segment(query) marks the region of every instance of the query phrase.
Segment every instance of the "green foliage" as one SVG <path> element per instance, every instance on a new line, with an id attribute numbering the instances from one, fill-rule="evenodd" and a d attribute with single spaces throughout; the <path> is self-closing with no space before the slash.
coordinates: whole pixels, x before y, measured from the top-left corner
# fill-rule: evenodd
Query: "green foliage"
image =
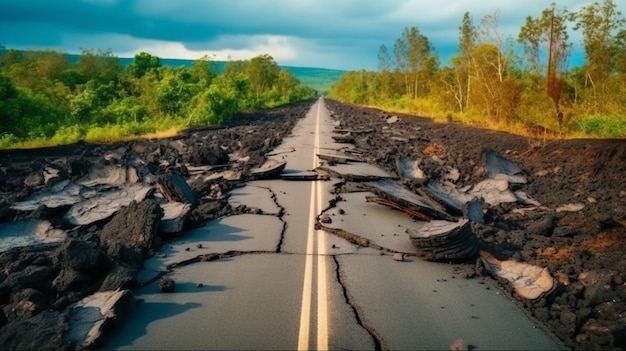
<path id="1" fill-rule="evenodd" d="M 622 138 L 626 136 L 626 31 L 623 27 L 626 21 L 618 11 L 614 0 L 604 0 L 582 8 L 576 14 L 555 7 L 554 3 L 537 17 L 528 17 L 518 36 L 518 43 L 523 45 L 524 58 L 517 56 L 510 40 L 505 40 L 498 23 L 498 12 L 485 16 L 478 27 L 474 26 L 469 13 L 465 13 L 459 27 L 459 53 L 452 58 L 448 67 L 438 67 L 438 57 L 430 49 L 430 42 L 416 27 L 406 28 L 396 40 L 391 54 L 384 43 L 378 50 L 379 72 L 361 71 L 346 72 L 330 89 L 330 98 L 350 103 L 366 105 L 429 116 L 439 120 L 457 120 L 482 126 L 525 134 L 537 127 L 555 131 L 554 135 L 584 137 L 613 137 Z M 567 69 L 567 63 L 572 45 L 568 40 L 570 27 L 581 30 L 587 61 L 584 66 Z"/>
<path id="2" fill-rule="evenodd" d="M 245 61 L 229 63 L 222 74 L 217 74 L 212 63 L 206 58 L 195 61 L 192 65 L 176 67 L 162 66 L 160 58 L 144 52 L 136 55 L 133 61 L 123 71 L 118 60 L 110 51 L 93 51 L 83 49 L 81 56 L 70 62 L 67 54 L 54 51 L 25 51 L 5 50 L 0 55 L 0 147 L 30 147 L 71 143 L 81 140 L 92 142 L 108 142 L 131 139 L 144 133 L 155 133 L 161 130 L 178 129 L 191 125 L 216 124 L 225 122 L 238 112 L 279 105 L 310 98 L 316 93 L 304 86 L 289 72 L 280 68 L 269 55 L 264 55 Z"/>
<path id="3" fill-rule="evenodd" d="M 622 116 L 602 116 L 596 115 L 594 116 L 589 116 L 577 118 L 571 121 L 571 130 L 575 133 L 580 133 L 586 136 L 601 138 L 626 138 L 626 119 Z"/>

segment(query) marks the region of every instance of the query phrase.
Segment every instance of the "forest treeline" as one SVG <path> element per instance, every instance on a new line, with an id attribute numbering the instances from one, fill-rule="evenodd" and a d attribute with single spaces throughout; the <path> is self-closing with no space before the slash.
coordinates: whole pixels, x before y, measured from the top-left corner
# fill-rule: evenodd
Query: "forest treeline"
<path id="1" fill-rule="evenodd" d="M 528 16 L 517 37 L 505 37 L 498 22 L 499 10 L 484 17 L 476 25 L 468 11 L 462 17 L 459 28 L 458 52 L 451 58 L 449 65 L 443 66 L 429 39 L 417 27 L 405 28 L 392 46 L 381 45 L 378 53 L 379 71 L 350 71 L 331 88 L 330 97 L 345 102 L 419 114 L 442 120 L 454 120 L 526 134 L 540 133 L 574 137 L 626 137 L 626 35 L 625 20 L 613 0 L 592 3 L 574 12 L 553 4 L 535 16 Z M 585 55 L 584 65 L 577 67 L 569 68 L 573 44 L 570 39 L 573 30 L 580 33 Z"/>
<path id="2" fill-rule="evenodd" d="M 189 67 L 173 67 L 162 65 L 160 58 L 145 52 L 135 55 L 131 64 L 124 67 L 110 50 L 95 50 L 83 49 L 78 61 L 72 62 L 64 52 L 49 50 L 33 50 L 23 51 L 0 48 L 0 147 L 56 145 L 82 141 L 102 142 L 123 140 L 138 135 L 170 129 L 179 129 L 191 126 L 219 124 L 227 120 L 237 113 L 281 105 L 312 98 L 316 92 L 302 84 L 288 71 L 280 68 L 270 55 L 260 55 L 248 60 L 228 62 L 221 73 L 217 74 L 213 63 L 205 57 L 196 61 Z"/>

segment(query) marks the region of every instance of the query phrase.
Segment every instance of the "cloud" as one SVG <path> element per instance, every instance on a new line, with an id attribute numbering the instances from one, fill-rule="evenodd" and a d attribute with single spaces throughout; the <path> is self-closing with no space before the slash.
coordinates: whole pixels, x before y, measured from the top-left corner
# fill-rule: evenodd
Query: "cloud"
<path id="1" fill-rule="evenodd" d="M 401 0 L 389 1 L 367 0 L 143 0 L 0 0 L 0 42 L 10 47 L 22 48 L 35 47 L 55 48 L 75 52 L 80 48 L 109 49 L 119 56 L 145 51 L 163 57 L 181 57 L 194 58 L 210 52 L 218 57 L 229 56 L 239 58 L 260 53 L 270 54 L 281 64 L 305 65 L 359 69 L 375 69 L 377 65 L 377 50 L 382 43 L 391 48 L 405 27 L 417 26 L 441 54 L 455 49 L 458 41 L 458 29 L 463 14 L 468 10 L 477 26 L 482 17 L 499 10 L 499 24 L 503 34 L 515 38 L 526 16 L 536 16 L 552 2 L 548 0 L 502 0 L 498 2 L 455 0 L 426 1 L 422 0 Z M 570 0 L 566 6 L 571 10 L 590 4 L 590 0 Z M 616 1 L 620 9 L 626 12 L 626 1 Z"/>

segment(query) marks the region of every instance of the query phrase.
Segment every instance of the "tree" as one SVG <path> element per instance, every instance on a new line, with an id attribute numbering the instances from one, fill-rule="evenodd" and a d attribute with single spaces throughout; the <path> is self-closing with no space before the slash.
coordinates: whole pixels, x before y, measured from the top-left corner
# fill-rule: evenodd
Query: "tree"
<path id="1" fill-rule="evenodd" d="M 406 27 L 402 33 L 401 37 L 397 39 L 394 48 L 396 66 L 396 70 L 404 76 L 405 86 L 405 94 L 414 99 L 426 93 L 428 88 L 428 77 L 432 75 L 433 71 L 438 66 L 438 60 L 432 53 L 432 48 L 427 37 L 421 34 L 417 27 Z"/>
<path id="2" fill-rule="evenodd" d="M 95 80 L 101 83 L 106 84 L 110 82 L 117 82 L 119 77 L 120 70 L 119 59 L 112 53 L 111 49 L 94 51 L 92 50 L 81 48 L 81 54 L 76 65 L 77 71 L 84 77 L 85 81 L 91 80 Z"/>
<path id="3" fill-rule="evenodd" d="M 392 76 L 391 72 L 393 64 L 392 59 L 387 47 L 384 44 L 380 46 L 378 56 L 379 65 L 380 89 L 380 94 L 384 99 L 389 98 L 392 94 Z"/>
<path id="4" fill-rule="evenodd" d="M 602 95 L 608 93 L 610 77 L 614 70 L 616 64 L 618 51 L 615 49 L 617 32 L 624 26 L 625 20 L 617 9 L 617 6 L 613 0 L 605 0 L 601 3 L 597 2 L 582 8 L 579 12 L 572 14 L 572 19 L 576 21 L 575 30 L 581 30 L 583 38 L 583 42 L 586 58 L 585 68 L 587 81 L 591 86 L 595 96 Z"/>
<path id="5" fill-rule="evenodd" d="M 140 53 L 135 55 L 132 63 L 128 67 L 128 71 L 130 75 L 136 78 L 141 78 L 149 71 L 157 69 L 161 67 L 160 58 L 145 52 Z"/>
<path id="6" fill-rule="evenodd" d="M 270 90 L 278 78 L 279 68 L 275 61 L 270 55 L 265 54 L 254 57 L 246 64 L 246 72 L 249 79 L 252 92 L 258 100 L 265 91 Z"/>
<path id="7" fill-rule="evenodd" d="M 474 59 L 474 52 L 476 44 L 476 30 L 469 12 L 465 12 L 459 30 L 459 55 L 453 59 L 452 64 L 455 69 L 455 82 L 450 82 L 449 86 L 454 90 L 454 94 L 457 100 L 460 112 L 468 109 L 470 103 L 471 83 L 473 73 Z"/>
<path id="8" fill-rule="evenodd" d="M 549 8 L 543 10 L 541 17 L 535 18 L 527 17 L 525 25 L 522 27 L 518 36 L 518 41 L 524 45 L 536 81 L 539 86 L 544 80 L 542 74 L 544 71 L 542 64 L 540 47 L 543 43 L 548 45 L 545 51 L 547 58 L 543 61 L 546 62 L 545 75 L 545 90 L 547 95 L 553 103 L 557 120 L 560 128 L 562 127 L 563 119 L 563 113 L 560 107 L 560 102 L 564 84 L 567 67 L 571 50 L 571 43 L 568 42 L 567 21 L 569 16 L 566 9 L 555 10 L 555 3 Z"/>
<path id="9" fill-rule="evenodd" d="M 216 72 L 212 69 L 211 64 L 210 58 L 206 55 L 201 58 L 193 62 L 190 71 L 191 77 L 194 82 L 199 84 L 204 87 L 208 87 L 213 79 L 217 76 Z"/>

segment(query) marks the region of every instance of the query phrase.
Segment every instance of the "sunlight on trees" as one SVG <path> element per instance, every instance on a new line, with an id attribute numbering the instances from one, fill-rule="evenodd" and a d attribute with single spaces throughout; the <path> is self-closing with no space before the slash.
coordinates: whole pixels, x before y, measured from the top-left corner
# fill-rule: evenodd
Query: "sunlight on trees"
<path id="1" fill-rule="evenodd" d="M 541 130 L 561 135 L 593 137 L 626 137 L 626 21 L 616 7 L 615 0 L 604 0 L 589 5 L 576 12 L 570 12 L 553 4 L 538 14 L 528 16 L 516 39 L 504 36 L 499 23 L 499 11 L 484 16 L 476 27 L 469 12 L 460 19 L 458 50 L 446 66 L 440 66 L 437 54 L 432 50 L 430 42 L 416 27 L 405 28 L 393 44 L 393 53 L 385 43 L 378 48 L 378 72 L 362 71 L 347 72 L 331 89 L 330 97 L 345 102 L 375 106 L 398 111 L 427 115 L 439 120 L 456 120 L 524 134 Z M 568 67 L 572 44 L 569 40 L 570 28 L 581 31 L 586 60 L 582 67 Z M 516 51 L 515 41 L 522 47 Z"/>

